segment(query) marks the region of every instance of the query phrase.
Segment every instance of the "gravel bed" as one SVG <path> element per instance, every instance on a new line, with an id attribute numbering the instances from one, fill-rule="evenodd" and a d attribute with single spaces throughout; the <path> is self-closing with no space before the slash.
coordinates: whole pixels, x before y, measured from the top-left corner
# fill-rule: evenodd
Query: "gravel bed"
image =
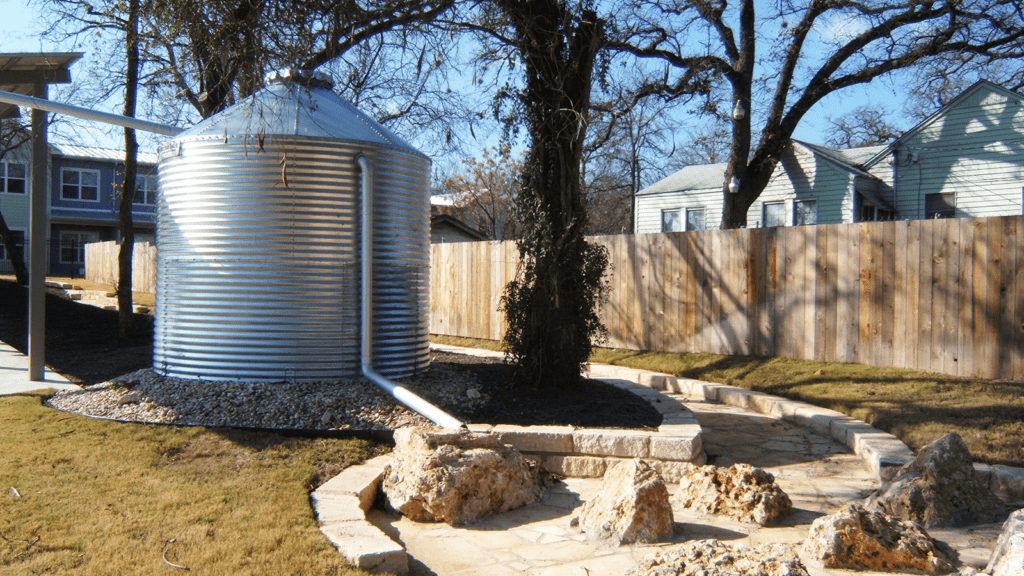
<path id="1" fill-rule="evenodd" d="M 321 430 L 390 430 L 411 425 L 431 425 L 430 421 L 399 404 L 388 394 L 366 379 L 301 383 L 263 383 L 166 378 L 144 369 L 80 390 L 59 391 L 47 400 L 47 405 L 60 410 L 85 415 L 126 421 L 183 425 Z M 402 379 L 399 383 L 446 411 L 455 406 L 471 407 L 486 401 L 488 397 L 476 390 L 474 377 L 471 373 L 454 371 L 435 364 L 423 375 Z"/>

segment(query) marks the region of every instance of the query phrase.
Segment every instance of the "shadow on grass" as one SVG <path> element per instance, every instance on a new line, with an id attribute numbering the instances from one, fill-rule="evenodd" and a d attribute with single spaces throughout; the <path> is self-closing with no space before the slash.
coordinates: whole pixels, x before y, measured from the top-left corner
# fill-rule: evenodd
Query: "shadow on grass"
<path id="1" fill-rule="evenodd" d="M 124 339 L 119 337 L 118 312 L 79 303 L 48 293 L 46 297 L 46 339 L 45 364 L 77 385 L 95 384 L 152 365 L 153 317 L 136 314 L 134 320 L 137 335 Z M 28 299 L 27 288 L 8 281 L 0 280 L 0 339 L 24 354 L 27 350 L 27 317 Z"/>

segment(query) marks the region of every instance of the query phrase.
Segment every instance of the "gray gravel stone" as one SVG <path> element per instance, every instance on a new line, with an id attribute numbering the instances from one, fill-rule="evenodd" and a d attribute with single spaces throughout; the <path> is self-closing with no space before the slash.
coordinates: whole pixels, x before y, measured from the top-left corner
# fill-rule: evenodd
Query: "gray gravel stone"
<path id="1" fill-rule="evenodd" d="M 47 401 L 47 405 L 60 410 L 90 416 L 137 422 L 190 425 L 291 429 L 372 430 L 391 430 L 407 426 L 430 426 L 430 421 L 399 404 L 385 392 L 365 379 L 303 383 L 266 383 L 195 380 L 162 377 L 145 368 L 81 390 L 59 391 Z M 449 412 L 455 406 L 472 406 L 486 400 L 469 398 L 466 392 L 476 385 L 472 374 L 451 371 L 435 365 L 422 375 L 398 381 L 403 386 Z"/>

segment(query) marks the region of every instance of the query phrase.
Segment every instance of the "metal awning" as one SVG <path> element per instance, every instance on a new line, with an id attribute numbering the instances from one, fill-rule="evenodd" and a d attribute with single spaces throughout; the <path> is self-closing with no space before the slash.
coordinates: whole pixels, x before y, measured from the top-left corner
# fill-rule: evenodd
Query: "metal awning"
<path id="1" fill-rule="evenodd" d="M 0 53 L 0 90 L 34 97 L 37 86 L 58 83 L 71 83 L 69 66 L 80 58 L 82 53 Z M 19 114 L 18 106 L 0 103 L 0 118 L 16 118 Z"/>

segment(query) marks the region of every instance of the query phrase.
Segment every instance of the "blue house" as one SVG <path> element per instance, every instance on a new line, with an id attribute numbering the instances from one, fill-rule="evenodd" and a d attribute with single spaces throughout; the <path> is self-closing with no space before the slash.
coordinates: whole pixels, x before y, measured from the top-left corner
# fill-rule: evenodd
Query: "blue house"
<path id="1" fill-rule="evenodd" d="M 77 276 L 84 273 L 85 243 L 120 239 L 117 213 L 124 172 L 123 151 L 100 148 L 51 143 L 49 162 L 49 193 L 48 274 L 60 276 Z M 26 239 L 29 221 L 28 194 L 31 188 L 28 152 L 20 149 L 9 152 L 0 163 L 0 208 L 9 227 L 16 238 Z M 136 199 L 133 205 L 133 220 L 137 242 L 153 242 L 155 238 L 157 154 L 140 152 Z M 0 254 L 0 272 L 8 271 L 10 266 L 5 254 Z"/>

